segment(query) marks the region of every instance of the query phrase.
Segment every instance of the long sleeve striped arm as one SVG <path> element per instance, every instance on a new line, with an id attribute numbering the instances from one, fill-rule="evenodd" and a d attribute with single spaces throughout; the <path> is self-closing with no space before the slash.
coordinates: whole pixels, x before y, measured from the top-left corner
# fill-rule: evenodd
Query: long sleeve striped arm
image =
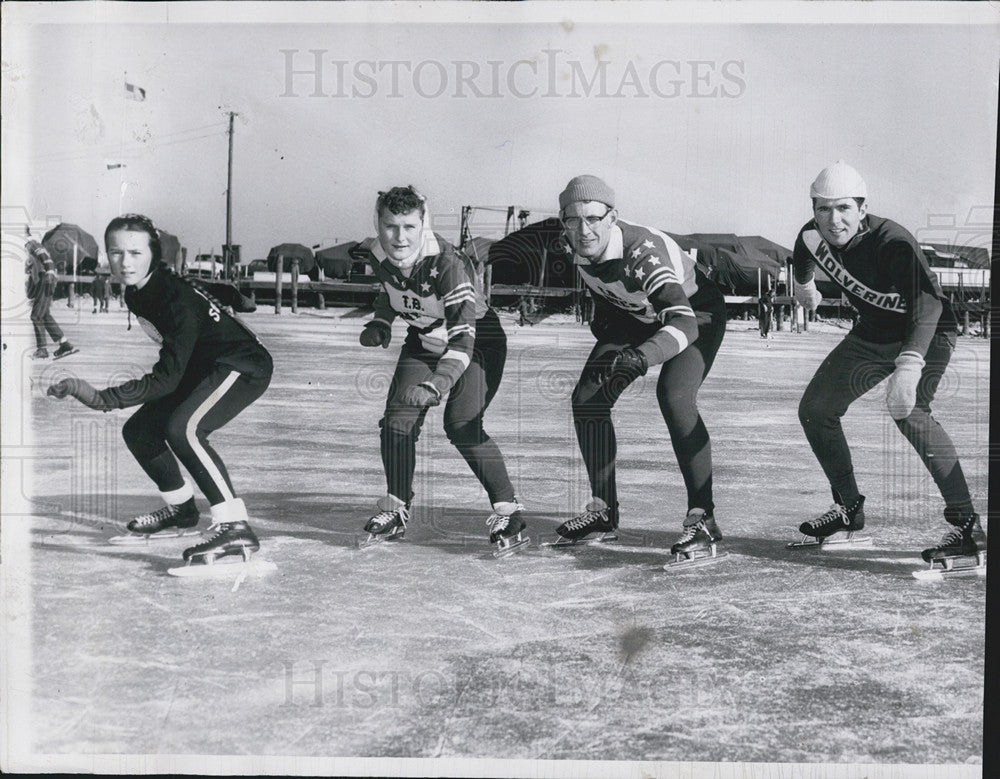
<path id="1" fill-rule="evenodd" d="M 447 348 L 438 362 L 432 382 L 442 394 L 450 389 L 470 364 L 476 335 L 476 294 L 474 285 L 462 263 L 450 252 L 443 256 L 437 291 L 444 305 L 445 321 L 448 338 Z"/>
<path id="2" fill-rule="evenodd" d="M 698 330 L 696 317 L 684 289 L 685 265 L 681 250 L 676 244 L 670 245 L 661 240 L 648 241 L 643 244 L 644 251 L 633 257 L 632 274 L 639 281 L 662 327 L 655 334 L 638 347 L 646 357 L 650 365 L 665 362 L 678 354 L 697 338 Z"/>

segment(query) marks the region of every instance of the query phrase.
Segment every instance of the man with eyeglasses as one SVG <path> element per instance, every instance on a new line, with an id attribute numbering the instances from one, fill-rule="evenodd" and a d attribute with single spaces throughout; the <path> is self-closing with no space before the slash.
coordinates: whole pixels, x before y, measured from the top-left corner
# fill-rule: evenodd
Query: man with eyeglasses
<path id="1" fill-rule="evenodd" d="M 678 245 L 662 231 L 627 222 L 618 217 L 613 190 L 599 177 L 584 175 L 573 178 L 559 196 L 560 216 L 581 278 L 592 294 L 596 309 L 590 328 L 597 339 L 572 395 L 573 422 L 592 488 L 592 498 L 582 513 L 556 529 L 566 543 L 615 539 L 619 520 L 619 505 L 616 486 L 616 438 L 610 412 L 625 389 L 654 366 L 661 365 L 655 391 L 687 491 L 687 511 L 681 536 L 671 549 L 676 565 L 716 561 L 716 544 L 722 537 L 714 517 L 710 437 L 697 408 L 697 393 L 714 360 L 725 333 L 726 313 L 723 295 Z"/>

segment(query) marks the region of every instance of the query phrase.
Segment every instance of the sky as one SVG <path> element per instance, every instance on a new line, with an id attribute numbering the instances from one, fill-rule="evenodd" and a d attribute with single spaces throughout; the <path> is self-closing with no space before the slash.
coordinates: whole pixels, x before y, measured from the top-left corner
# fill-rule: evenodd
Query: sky
<path id="1" fill-rule="evenodd" d="M 964 242 L 987 247 L 994 182 L 1000 29 L 994 16 L 948 9 L 948 20 L 976 17 L 976 23 L 875 23 L 875 18 L 911 19 L 886 8 L 878 15 L 836 17 L 841 23 L 774 23 L 790 15 L 763 3 L 745 21 L 685 23 L 678 14 L 620 3 L 533 14 L 517 5 L 525 20 L 514 24 L 472 5 L 428 18 L 405 6 L 392 15 L 329 7 L 304 24 L 294 4 L 276 4 L 254 22 L 236 23 L 229 3 L 206 9 L 123 8 L 109 3 L 57 17 L 48 5 L 5 4 L 3 87 L 3 226 L 25 211 L 34 221 L 73 221 L 99 237 L 109 219 L 121 212 L 145 212 L 193 253 L 219 251 L 226 235 L 227 113 L 235 110 L 232 235 L 246 263 L 278 243 L 329 244 L 372 235 L 372 207 L 378 190 L 411 183 L 427 196 L 436 229 L 454 240 L 462 205 L 529 208 L 539 218 L 555 210 L 559 191 L 574 174 L 596 173 L 614 187 L 622 217 L 676 233 L 723 232 L 764 236 L 788 246 L 811 215 L 807 188 L 821 168 L 843 157 L 868 181 L 871 212 L 897 220 L 923 239 L 943 239 L 975 222 Z M 503 214 L 477 210 L 472 233 L 495 236 L 503 230 Z M 145 101 L 126 100 L 125 81 L 145 89 Z"/>

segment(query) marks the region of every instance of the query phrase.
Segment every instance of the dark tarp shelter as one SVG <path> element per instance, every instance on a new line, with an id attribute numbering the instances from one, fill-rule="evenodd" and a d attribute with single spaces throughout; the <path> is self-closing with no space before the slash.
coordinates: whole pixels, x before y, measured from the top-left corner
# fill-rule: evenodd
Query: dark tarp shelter
<path id="1" fill-rule="evenodd" d="M 163 262 L 169 267 L 179 270 L 181 266 L 181 247 L 179 239 L 175 236 L 161 229 L 157 229 L 161 247 L 161 253 Z"/>
<path id="2" fill-rule="evenodd" d="M 293 243 L 285 243 L 272 247 L 267 258 L 269 272 L 275 272 L 277 268 L 277 261 L 279 256 L 284 257 L 285 265 L 285 272 L 290 272 L 290 261 L 294 258 L 298 258 L 300 273 L 308 275 L 316 266 L 316 261 L 311 249 L 301 244 Z"/>
<path id="3" fill-rule="evenodd" d="M 322 268 L 324 275 L 327 279 L 348 279 L 354 270 L 356 261 L 349 251 L 359 245 L 357 241 L 352 241 L 323 249 L 316 252 L 315 257 L 317 265 Z"/>
<path id="4" fill-rule="evenodd" d="M 478 236 L 472 238 L 466 242 L 462 250 L 467 255 L 478 265 L 482 266 L 490 262 L 490 252 L 491 248 L 496 242 L 494 239 Z"/>
<path id="5" fill-rule="evenodd" d="M 562 236 L 562 226 L 558 218 L 552 217 L 523 227 L 495 242 L 489 249 L 489 259 L 492 269 L 492 283 L 499 284 L 571 288 L 575 286 L 575 280 L 570 253 Z"/>
<path id="6" fill-rule="evenodd" d="M 740 295 L 756 295 L 758 290 L 758 269 L 762 285 L 769 286 L 773 283 L 770 279 L 777 279 L 783 267 L 776 249 L 772 249 L 774 254 L 766 253 L 757 247 L 759 237 L 742 238 L 734 234 L 707 234 L 699 233 L 686 236 L 714 249 L 715 254 L 714 261 L 710 262 L 712 269 L 711 276 L 725 293 Z M 780 245 L 772 244 L 780 250 Z"/>
<path id="7" fill-rule="evenodd" d="M 97 268 L 98 246 L 94 237 L 75 224 L 60 223 L 45 233 L 41 241 L 53 259 L 57 272 L 61 274 L 88 270 L 93 273 Z M 75 265 L 74 262 L 74 246 L 75 248 Z"/>

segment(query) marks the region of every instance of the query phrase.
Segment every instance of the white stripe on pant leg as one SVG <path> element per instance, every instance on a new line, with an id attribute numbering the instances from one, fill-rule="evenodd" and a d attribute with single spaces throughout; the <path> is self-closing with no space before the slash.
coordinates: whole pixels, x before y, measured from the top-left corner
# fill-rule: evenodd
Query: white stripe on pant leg
<path id="1" fill-rule="evenodd" d="M 239 372 L 233 371 L 205 400 L 194 412 L 189 419 L 186 426 L 185 435 L 188 443 L 226 501 L 233 500 L 235 496 L 231 491 L 225 479 L 208 453 L 201 444 L 196 435 L 197 426 L 200 421 L 225 394 L 240 377 Z"/>

